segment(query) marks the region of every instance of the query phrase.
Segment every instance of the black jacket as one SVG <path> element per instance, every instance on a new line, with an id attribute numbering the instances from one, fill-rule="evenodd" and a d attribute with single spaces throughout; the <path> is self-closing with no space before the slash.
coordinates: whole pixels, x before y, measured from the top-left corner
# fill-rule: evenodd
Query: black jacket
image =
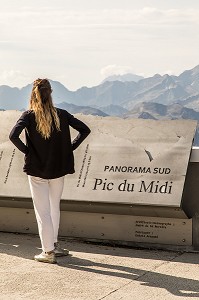
<path id="1" fill-rule="evenodd" d="M 73 150 L 75 150 L 90 133 L 90 129 L 81 121 L 76 118 L 65 110 L 57 108 L 58 115 L 60 120 L 60 127 L 61 131 L 53 130 L 49 139 L 44 139 L 36 129 L 36 124 L 34 112 L 30 110 L 24 112 L 10 133 L 9 138 L 18 149 L 25 154 L 25 162 L 23 170 L 29 175 L 49 179 L 57 178 L 65 175 L 74 173 L 74 161 Z M 75 139 L 71 143 L 71 139 L 69 125 L 78 131 L 79 133 Z M 19 137 L 23 129 L 25 128 L 26 146 Z"/>

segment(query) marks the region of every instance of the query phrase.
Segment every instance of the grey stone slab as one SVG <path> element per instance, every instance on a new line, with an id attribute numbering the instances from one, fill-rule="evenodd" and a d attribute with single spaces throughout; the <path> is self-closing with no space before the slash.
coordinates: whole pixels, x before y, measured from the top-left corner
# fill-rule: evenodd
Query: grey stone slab
<path id="1" fill-rule="evenodd" d="M 78 117 L 87 123 L 92 131 L 87 140 L 75 151 L 76 173 L 73 175 L 66 176 L 66 182 L 63 194 L 63 199 L 67 200 L 130 204 L 180 207 L 183 188 L 192 145 L 192 142 L 196 126 L 196 121 L 179 120 L 171 121 L 161 121 L 133 119 L 122 119 L 110 117 L 105 118 L 93 116 L 88 116 L 78 115 Z M 21 113 L 14 111 L 8 111 L 4 112 L 0 112 L 0 124 L 2 132 L 0 139 L 0 196 L 30 197 L 30 193 L 26 175 L 22 173 L 23 159 L 23 154 L 19 153 L 8 140 L 8 135 L 10 130 Z M 76 134 L 72 129 L 72 137 Z"/>

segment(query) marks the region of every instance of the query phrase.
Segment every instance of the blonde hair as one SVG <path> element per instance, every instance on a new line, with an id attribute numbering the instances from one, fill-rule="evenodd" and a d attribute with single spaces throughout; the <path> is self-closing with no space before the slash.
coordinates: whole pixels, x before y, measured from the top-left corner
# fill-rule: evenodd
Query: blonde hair
<path id="1" fill-rule="evenodd" d="M 54 128 L 54 126 L 56 127 L 57 131 L 60 131 L 60 121 L 58 116 L 57 111 L 53 104 L 51 95 L 52 91 L 50 83 L 47 79 L 38 79 L 34 81 L 31 95 L 29 109 L 33 111 L 35 115 L 35 118 L 37 126 L 36 128 L 38 132 L 42 135 L 43 138 L 48 139 L 49 139 Z"/>

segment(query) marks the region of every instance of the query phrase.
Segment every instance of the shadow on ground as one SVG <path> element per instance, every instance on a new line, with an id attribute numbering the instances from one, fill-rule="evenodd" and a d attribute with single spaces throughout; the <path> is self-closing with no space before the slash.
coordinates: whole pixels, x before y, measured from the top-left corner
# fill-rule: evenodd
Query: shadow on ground
<path id="1" fill-rule="evenodd" d="M 101 262 L 98 262 L 69 255 L 69 256 L 58 259 L 58 267 L 65 268 L 109 276 L 124 278 L 134 281 L 139 281 L 141 285 L 160 288 L 166 290 L 170 293 L 176 296 L 187 297 L 199 297 L 199 281 L 197 280 L 170 275 L 168 275 L 153 271 L 148 271 L 144 269 L 133 268 L 114 264 L 109 264 Z M 195 265 L 198 264 L 198 254 L 194 253 L 186 254 L 175 252 L 145 250 L 143 249 L 134 249 L 105 246 L 82 242 L 69 240 L 70 241 L 62 241 L 63 245 L 68 247 L 71 252 L 82 253 L 92 253 L 104 255 L 110 255 L 124 257 L 144 259 L 160 260 L 170 263 L 172 268 L 172 261 Z M 0 252 L 10 255 L 32 260 L 34 254 L 40 252 L 40 242 L 37 236 L 9 234 L 0 233 Z"/>
<path id="2" fill-rule="evenodd" d="M 59 266 L 66 267 L 72 269 L 101 274 L 108 276 L 113 276 L 125 278 L 127 279 L 139 281 L 143 285 L 153 287 L 161 288 L 166 290 L 172 294 L 176 296 L 189 297 L 199 297 L 199 281 L 197 280 L 190 279 L 162 274 L 157 272 L 148 271 L 143 269 L 130 268 L 125 266 L 120 266 L 102 263 L 97 263 L 89 260 L 81 259 L 75 257 L 68 257 L 68 259 L 60 259 Z M 142 258 L 142 254 L 140 254 L 140 259 Z M 97 268 L 101 268 L 103 270 L 95 269 Z"/>

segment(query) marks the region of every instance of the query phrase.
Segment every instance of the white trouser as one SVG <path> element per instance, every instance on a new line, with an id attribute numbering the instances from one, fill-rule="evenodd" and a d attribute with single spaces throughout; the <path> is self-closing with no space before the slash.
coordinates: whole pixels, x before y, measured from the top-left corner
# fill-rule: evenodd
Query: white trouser
<path id="1" fill-rule="evenodd" d="M 64 183 L 64 176 L 59 178 L 53 179 L 44 179 L 37 177 L 28 175 L 29 184 L 35 212 L 38 228 L 40 238 L 43 252 L 48 252 L 54 250 L 54 243 L 57 242 L 59 226 L 60 218 L 60 201 L 63 189 Z"/>

